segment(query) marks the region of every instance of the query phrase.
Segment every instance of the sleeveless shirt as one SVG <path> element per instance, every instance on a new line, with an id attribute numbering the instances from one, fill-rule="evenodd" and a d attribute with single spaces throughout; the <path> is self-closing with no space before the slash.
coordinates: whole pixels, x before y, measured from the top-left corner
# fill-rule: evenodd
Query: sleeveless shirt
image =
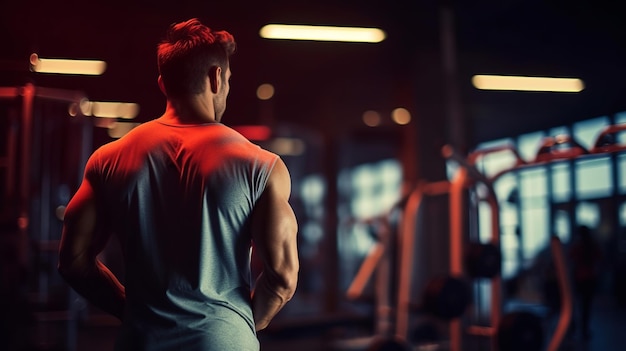
<path id="1" fill-rule="evenodd" d="M 90 157 L 85 171 L 98 200 L 99 228 L 112 231 L 119 239 L 124 257 L 126 298 L 125 315 L 116 345 L 116 350 L 191 350 L 242 351 L 259 349 L 251 307 L 251 282 L 250 259 L 251 246 L 250 217 L 256 202 L 263 190 L 278 156 L 257 146 L 232 129 L 219 123 L 197 124 L 166 124 L 157 119 L 140 125 L 120 139 L 102 146 Z"/>

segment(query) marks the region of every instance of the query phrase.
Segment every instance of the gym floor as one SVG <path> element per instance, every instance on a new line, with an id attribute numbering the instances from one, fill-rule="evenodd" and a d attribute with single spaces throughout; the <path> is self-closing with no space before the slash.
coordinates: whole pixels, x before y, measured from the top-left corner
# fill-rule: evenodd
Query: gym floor
<path id="1" fill-rule="evenodd" d="M 575 332 L 565 340 L 561 349 L 565 351 L 615 351 L 624 349 L 623 335 L 626 330 L 626 306 L 618 305 L 611 295 L 603 294 L 596 297 L 593 307 L 592 322 L 592 337 L 587 341 L 582 340 Z M 328 339 L 332 338 L 332 332 L 320 332 L 311 327 L 309 331 L 295 335 L 286 335 L 279 337 L 271 337 L 265 334 L 260 334 L 263 351 L 276 351 L 293 350 L 304 351 L 339 350 L 330 346 Z M 76 338 L 76 351 L 112 351 L 117 326 L 110 319 L 104 318 L 97 323 L 79 326 Z M 349 351 L 366 350 L 367 338 L 355 338 L 352 343 L 342 343 L 341 351 Z M 448 348 L 442 346 L 438 348 L 432 346 L 427 350 L 445 350 Z M 43 346 L 36 350 L 52 350 Z M 466 347 L 466 351 L 475 349 L 472 347 Z M 56 333 L 64 333 L 56 329 Z M 414 350 L 421 350 L 417 346 Z M 59 348 L 52 348 L 56 351 Z"/>

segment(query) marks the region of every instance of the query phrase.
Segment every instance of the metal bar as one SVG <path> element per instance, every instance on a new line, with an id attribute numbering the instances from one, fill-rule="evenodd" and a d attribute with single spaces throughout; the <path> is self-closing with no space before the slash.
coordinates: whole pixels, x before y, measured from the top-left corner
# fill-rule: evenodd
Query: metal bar
<path id="1" fill-rule="evenodd" d="M 465 187 L 465 183 L 467 179 L 468 171 L 465 167 L 461 167 L 456 174 L 451 184 L 449 197 L 450 229 L 450 233 L 449 272 L 452 277 L 461 277 L 463 272 L 462 261 L 463 227 L 463 191 Z M 449 322 L 450 342 L 450 351 L 460 351 L 462 348 L 462 331 L 460 318 L 454 318 Z"/>
<path id="2" fill-rule="evenodd" d="M 416 218 L 423 198 L 422 185 L 418 184 L 410 194 L 402 215 L 402 222 L 399 228 L 400 232 L 398 236 L 398 247 L 400 248 L 398 256 L 399 263 L 398 284 L 398 294 L 396 312 L 396 336 L 402 340 L 408 340 L 408 328 L 410 308 L 410 299 L 411 291 L 410 287 L 412 271 L 412 253 L 415 241 Z"/>
<path id="3" fill-rule="evenodd" d="M 28 235 L 29 220 L 29 216 L 30 176 L 30 164 L 32 129 L 33 104 L 35 93 L 35 88 L 33 84 L 28 84 L 23 87 L 21 93 L 23 97 L 22 106 L 22 131 L 21 129 L 22 138 L 21 142 L 22 155 L 20 171 L 20 178 L 22 182 L 20 185 L 19 225 L 22 235 Z"/>
<path id="4" fill-rule="evenodd" d="M 380 234 L 380 238 L 383 249 L 380 259 L 379 268 L 376 272 L 376 283 L 375 287 L 376 295 L 376 335 L 385 337 L 389 336 L 392 331 L 392 322 L 391 320 L 392 310 L 389 287 L 390 289 L 390 275 L 391 271 L 390 256 L 390 250 L 384 250 L 385 246 L 388 248 L 392 246 L 391 241 L 389 224 L 387 220 L 384 220 Z"/>
<path id="5" fill-rule="evenodd" d="M 366 285 L 376 268 L 384 252 L 384 246 L 380 243 L 375 243 L 370 250 L 364 261 L 361 265 L 355 277 L 347 290 L 346 295 L 349 299 L 356 299 L 361 295 Z"/>
<path id="6" fill-rule="evenodd" d="M 572 315 L 573 303 L 567 269 L 561 243 L 559 237 L 553 236 L 550 243 L 557 273 L 561 296 L 561 309 L 557 326 L 548 346 L 548 351 L 557 351 L 559 348 L 564 337 L 568 330 Z"/>
<path id="7" fill-rule="evenodd" d="M 491 303 L 490 320 L 492 328 L 496 328 L 499 324 L 502 311 L 501 273 L 491 279 Z M 488 186 L 489 191 L 487 201 L 490 207 L 492 215 L 491 216 L 491 243 L 501 250 L 500 243 L 500 231 L 499 208 L 495 192 L 491 186 Z M 496 340 L 492 337 L 491 341 L 492 345 L 492 350 L 497 350 Z"/>

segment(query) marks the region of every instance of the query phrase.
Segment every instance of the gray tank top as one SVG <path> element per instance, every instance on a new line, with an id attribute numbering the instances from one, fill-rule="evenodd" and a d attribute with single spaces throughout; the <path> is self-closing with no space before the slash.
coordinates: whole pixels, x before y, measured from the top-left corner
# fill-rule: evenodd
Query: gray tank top
<path id="1" fill-rule="evenodd" d="M 192 125 L 169 125 L 156 120 L 141 125 L 122 138 L 99 148 L 89 160 L 85 173 L 97 195 L 102 228 L 113 231 L 120 240 L 125 260 L 126 313 L 116 346 L 118 350 L 201 350 L 238 351 L 259 349 L 251 308 L 250 250 L 251 246 L 250 216 L 257 200 L 263 191 L 278 156 L 258 147 L 233 130 L 219 123 Z"/>

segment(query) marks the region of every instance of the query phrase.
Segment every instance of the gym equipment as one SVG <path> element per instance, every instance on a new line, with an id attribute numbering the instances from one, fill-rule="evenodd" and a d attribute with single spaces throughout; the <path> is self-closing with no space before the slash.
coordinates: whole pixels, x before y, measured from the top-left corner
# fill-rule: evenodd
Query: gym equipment
<path id="1" fill-rule="evenodd" d="M 555 160 L 574 158 L 590 153 L 568 136 L 561 136 L 556 138 L 545 138 L 535 160 L 531 163 L 526 163 L 512 147 L 506 146 L 480 150 L 471 154 L 466 158 L 460 156 L 449 146 L 444 147 L 442 151 L 444 157 L 458 162 L 460 166 L 450 185 L 450 243 L 451 247 L 450 274 L 461 274 L 463 266 L 460 261 L 461 249 L 463 242 L 463 226 L 462 215 L 464 206 L 463 197 L 465 188 L 474 186 L 476 180 L 486 187 L 486 197 L 480 200 L 487 202 L 492 211 L 491 222 L 491 239 L 490 244 L 499 250 L 499 207 L 492 184 L 501 176 L 513 169 L 533 166 Z M 519 349 L 530 350 L 541 350 L 544 341 L 541 319 L 532 319 L 536 316 L 527 316 L 521 312 L 508 315 L 506 320 L 501 320 L 501 307 L 499 267 L 493 266 L 491 272 L 487 272 L 486 267 L 479 264 L 480 260 L 471 260 L 472 255 L 487 257 L 488 246 L 481 247 L 480 244 L 470 244 L 465 253 L 465 270 L 471 276 L 491 276 L 491 327 L 468 326 L 467 331 L 478 332 L 474 335 L 483 335 L 491 338 L 491 349 L 497 349 L 499 342 L 501 351 L 514 350 L 521 345 Z M 560 240 L 556 237 L 551 237 L 552 254 L 556 265 L 561 297 L 561 311 L 558 323 L 549 343 L 547 351 L 555 351 L 559 348 L 571 319 L 572 308 L 571 293 L 568 282 L 565 261 L 563 257 Z M 490 153 L 508 151 L 513 154 L 515 162 L 512 168 L 502 171 L 491 177 L 487 177 L 479 172 L 474 165 L 479 157 L 483 157 Z M 462 323 L 458 318 L 450 321 L 450 350 L 457 351 L 462 349 Z M 518 328 L 506 329 L 509 324 L 522 325 Z M 514 334 L 524 329 L 528 328 L 527 332 L 520 334 Z M 470 251 L 476 250 L 477 254 Z"/>
<path id="2" fill-rule="evenodd" d="M 496 245 L 489 243 L 479 243 L 473 242 L 466 245 L 465 251 L 464 262 L 466 273 L 473 278 L 492 278 L 500 274 L 502 257 L 500 250 Z"/>
<path id="3" fill-rule="evenodd" d="M 538 350 L 544 349 L 544 338 L 543 321 L 540 317 L 533 313 L 525 311 L 516 311 L 507 314 L 503 317 L 497 327 L 496 336 L 495 336 L 499 351 Z M 561 312 L 556 329 L 547 347 L 547 351 L 557 351 L 560 347 L 562 341 L 567 331 L 571 319 L 572 309 L 572 300 L 562 248 L 560 240 L 556 237 L 552 237 L 550 243 L 558 279 L 561 304 Z"/>
<path id="4" fill-rule="evenodd" d="M 496 338 L 499 351 L 518 351 L 541 350 L 544 342 L 544 334 L 543 330 L 542 319 L 534 313 L 523 311 L 516 311 L 504 315 L 497 328 Z"/>
<path id="5" fill-rule="evenodd" d="M 576 157 L 590 153 L 572 137 L 567 135 L 559 135 L 557 136 L 544 138 L 540 147 L 537 152 L 535 160 L 538 163 L 561 159 L 567 159 Z"/>
<path id="6" fill-rule="evenodd" d="M 592 153 L 597 153 L 618 152 L 626 150 L 626 145 L 619 142 L 618 134 L 626 132 L 626 124 L 620 124 L 616 125 L 611 125 L 606 127 L 598 136 L 594 144 L 594 147 L 589 151 Z"/>
<path id="7" fill-rule="evenodd" d="M 512 171 L 540 166 L 550 162 L 588 157 L 598 153 L 610 153 L 626 149 L 626 145 L 617 144 L 616 134 L 626 130 L 626 125 L 607 127 L 597 140 L 594 148 L 588 151 L 569 136 L 561 136 L 545 138 L 534 159 L 526 162 L 512 146 L 508 145 L 478 150 L 464 158 L 448 146 L 442 148 L 444 158 L 458 162 L 459 166 L 451 181 L 421 182 L 410 192 L 402 212 L 402 219 L 398 239 L 398 276 L 394 326 L 396 338 L 415 341 L 423 335 L 436 335 L 429 326 L 414 327 L 415 336 L 410 337 L 410 313 L 415 311 L 412 304 L 411 279 L 413 272 L 413 253 L 418 222 L 415 218 L 426 195 L 449 195 L 449 222 L 450 258 L 448 275 L 437 277 L 428 283 L 417 311 L 426 313 L 448 322 L 449 350 L 461 351 L 463 333 L 490 338 L 491 351 L 499 348 L 503 351 L 510 349 L 542 350 L 543 345 L 547 351 L 555 351 L 559 349 L 571 320 L 572 312 L 571 289 L 568 282 L 567 269 L 558 237 L 551 237 L 552 255 L 556 265 L 561 307 L 557 325 L 548 341 L 544 337 L 542 318 L 522 311 L 502 315 L 501 286 L 501 268 L 499 205 L 492 184 L 502 176 Z M 488 243 L 467 243 L 464 219 L 466 209 L 465 192 L 475 187 L 479 183 L 487 189 L 476 200 L 486 202 L 491 210 L 491 237 Z M 473 325 L 470 320 L 459 318 L 472 301 L 469 285 L 461 277 L 490 279 L 489 325 Z M 476 168 L 477 160 L 495 152 L 510 152 L 514 158 L 512 166 L 489 176 L 484 175 Z M 381 247 L 376 247 L 372 252 L 372 261 L 377 261 L 381 256 Z M 372 269 L 371 261 L 366 267 Z M 509 326 L 522 325 L 516 329 Z"/>
<path id="8" fill-rule="evenodd" d="M 431 344 L 440 342 L 441 338 L 441 334 L 437 325 L 431 322 L 427 321 L 423 321 L 411 330 L 410 339 L 413 344 L 418 345 Z"/>
<path id="9" fill-rule="evenodd" d="M 462 315 L 470 304 L 471 300 L 471 295 L 470 288 L 467 282 L 460 278 L 449 276 L 440 276 L 434 278 L 429 281 L 423 293 L 421 310 L 425 312 L 431 314 L 444 320 L 449 321 Z"/>

